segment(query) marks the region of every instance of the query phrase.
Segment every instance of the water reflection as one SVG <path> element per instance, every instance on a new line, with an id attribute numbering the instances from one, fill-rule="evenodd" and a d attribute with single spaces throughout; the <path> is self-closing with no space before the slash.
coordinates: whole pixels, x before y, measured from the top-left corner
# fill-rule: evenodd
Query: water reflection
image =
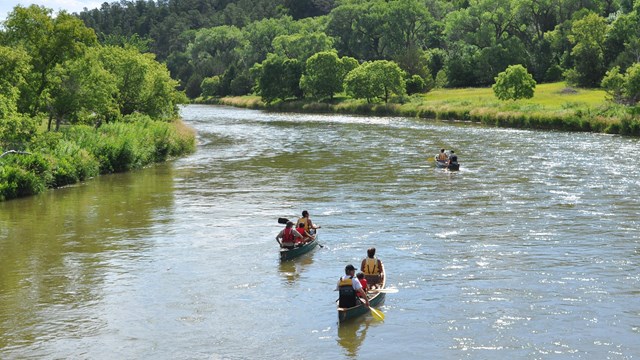
<path id="1" fill-rule="evenodd" d="M 359 348 L 360 348 L 365 338 L 370 325 L 373 320 L 370 316 L 364 316 L 339 324 L 338 327 L 338 342 L 344 349 L 347 356 L 351 358 L 357 358 Z"/>
<path id="2" fill-rule="evenodd" d="M 302 256 L 298 258 L 286 261 L 281 261 L 279 265 L 279 271 L 283 278 L 285 284 L 290 285 L 294 284 L 300 277 L 304 270 L 312 264 L 313 264 L 313 252 L 311 252 Z"/>
<path id="3" fill-rule="evenodd" d="M 0 348 L 17 343 L 16 339 L 34 339 L 55 336 L 57 331 L 86 335 L 105 325 L 99 320 L 89 321 L 90 308 L 102 301 L 104 284 L 113 272 L 118 273 L 127 259 L 139 260 L 152 245 L 148 240 L 157 213 L 166 213 L 173 203 L 173 186 L 170 166 L 163 165 L 133 173 L 102 177 L 77 186 L 47 192 L 34 198 L 19 199 L 0 203 L 0 273 Z M 66 328 L 57 325 L 61 323 L 74 324 Z M 88 321 L 92 326 L 80 325 Z"/>

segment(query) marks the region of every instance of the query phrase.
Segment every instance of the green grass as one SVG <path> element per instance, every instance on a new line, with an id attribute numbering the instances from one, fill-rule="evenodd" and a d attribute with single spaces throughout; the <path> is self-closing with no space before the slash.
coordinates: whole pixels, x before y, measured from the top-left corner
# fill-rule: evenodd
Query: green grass
<path id="1" fill-rule="evenodd" d="M 607 105 L 604 91 L 596 89 L 580 89 L 570 88 L 563 82 L 540 84 L 536 86 L 534 97 L 530 99 L 522 99 L 515 101 L 501 101 L 496 98 L 491 88 L 436 89 L 422 96 L 420 103 L 424 105 L 438 106 L 445 105 L 454 105 L 468 107 L 482 107 L 506 110 L 512 111 L 518 109 L 528 110 L 534 108 L 544 111 L 551 112 L 564 111 L 568 108 L 587 107 L 595 108 Z"/>

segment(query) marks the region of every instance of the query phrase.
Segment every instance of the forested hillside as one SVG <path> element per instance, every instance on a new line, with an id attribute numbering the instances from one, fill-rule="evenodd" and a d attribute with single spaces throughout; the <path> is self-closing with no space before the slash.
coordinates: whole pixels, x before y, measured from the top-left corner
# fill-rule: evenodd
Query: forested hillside
<path id="1" fill-rule="evenodd" d="M 270 55 L 299 62 L 303 72 L 306 61 L 317 52 L 335 50 L 340 57 L 351 57 L 360 61 L 389 60 L 399 64 L 408 83 L 412 76 L 419 76 L 429 88 L 433 86 L 458 87 L 491 85 L 497 75 L 510 65 L 522 64 L 539 83 L 564 79 L 577 86 L 598 87 L 607 71 L 619 65 L 620 74 L 640 59 L 640 1 L 624 0 L 366 0 L 194 0 L 122 1 L 78 14 L 87 25 L 95 29 L 102 42 L 126 41 L 142 43 L 147 39 L 149 49 L 165 62 L 175 78 L 179 79 L 188 96 L 194 97 L 201 95 L 203 82 L 207 78 L 215 95 L 244 94 L 256 89 L 261 63 Z"/>

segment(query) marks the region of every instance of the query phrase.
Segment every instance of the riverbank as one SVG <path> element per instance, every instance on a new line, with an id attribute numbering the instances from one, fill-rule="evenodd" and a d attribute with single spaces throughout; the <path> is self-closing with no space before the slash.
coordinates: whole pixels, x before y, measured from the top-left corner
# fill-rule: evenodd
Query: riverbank
<path id="1" fill-rule="evenodd" d="M 123 121 L 105 124 L 97 128 L 86 125 L 73 125 L 55 132 L 41 131 L 29 142 L 24 151 L 6 151 L 0 147 L 0 152 L 5 154 L 0 160 L 0 201 L 38 194 L 48 189 L 71 185 L 104 174 L 129 171 L 194 152 L 196 147 L 195 138 L 195 131 L 179 119 L 171 121 L 155 121 L 144 115 L 131 115 L 124 117 Z"/>
<path id="2" fill-rule="evenodd" d="M 314 113 L 332 113 L 389 116 L 400 116 L 449 121 L 467 121 L 492 126 L 502 127 L 591 132 L 640 136 L 640 118 L 629 113 L 629 109 L 609 103 L 603 90 L 569 88 L 564 82 L 537 85 L 534 98 L 515 101 L 501 101 L 496 98 L 491 88 L 451 89 L 439 89 L 405 98 L 403 103 L 385 103 L 370 104 L 363 100 L 356 100 L 345 97 L 337 97 L 330 101 L 294 100 L 267 105 L 257 96 L 226 97 L 217 99 L 199 99 L 198 103 L 216 104 L 274 111 Z"/>

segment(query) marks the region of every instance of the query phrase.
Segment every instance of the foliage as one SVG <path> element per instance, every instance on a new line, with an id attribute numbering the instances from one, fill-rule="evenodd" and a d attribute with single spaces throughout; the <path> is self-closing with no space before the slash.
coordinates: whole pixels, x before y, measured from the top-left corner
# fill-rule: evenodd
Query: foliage
<path id="1" fill-rule="evenodd" d="M 310 57 L 306 62 L 305 71 L 300 80 L 300 86 L 305 93 L 318 98 L 324 98 L 326 97 L 333 98 L 334 94 L 343 91 L 343 81 L 347 73 L 357 66 L 357 62 L 355 59 L 346 57 L 341 59 L 333 50 L 326 52 L 319 52 Z"/>
<path id="2" fill-rule="evenodd" d="M 35 5 L 25 8 L 17 5 L 10 14 L 4 24 L 6 30 L 3 42 L 8 46 L 21 47 L 28 53 L 32 70 L 28 75 L 27 80 L 20 88 L 19 110 L 34 115 L 38 113 L 45 104 L 52 79 L 52 74 L 56 66 L 66 61 L 75 59 L 82 56 L 87 47 L 95 45 L 97 41 L 94 31 L 88 28 L 77 18 L 63 11 L 53 18 L 49 9 Z"/>
<path id="3" fill-rule="evenodd" d="M 302 98 L 302 91 L 299 84 L 303 69 L 303 65 L 297 60 L 283 57 L 270 53 L 266 60 L 253 68 L 256 75 L 258 92 L 265 103 L 269 104 L 278 99 L 283 101 L 290 97 Z"/>
<path id="4" fill-rule="evenodd" d="M 115 47 L 100 47 L 97 55 L 105 69 L 115 76 L 116 94 L 116 101 L 119 113 L 126 115 L 138 112 L 148 115 L 154 118 L 171 119 L 177 115 L 177 104 L 185 101 L 182 94 L 176 90 L 178 83 L 171 78 L 166 66 L 156 62 L 152 54 L 140 54 L 136 49 Z"/>
<path id="5" fill-rule="evenodd" d="M 290 35 L 279 35 L 273 39 L 273 43 L 274 53 L 282 57 L 286 57 L 291 59 L 295 59 L 304 64 L 309 57 L 318 52 L 330 51 L 334 45 L 332 39 L 323 32 L 315 32 L 309 33 L 301 32 Z"/>
<path id="6" fill-rule="evenodd" d="M 640 63 L 635 63 L 627 69 L 624 75 L 620 73 L 619 67 L 615 67 L 607 73 L 603 80 L 601 85 L 614 102 L 629 105 L 636 105 L 640 100 Z"/>
<path id="7" fill-rule="evenodd" d="M 24 150 L 33 139 L 37 133 L 37 127 L 39 118 L 34 118 L 20 114 L 14 114 L 0 117 L 0 149 Z"/>
<path id="8" fill-rule="evenodd" d="M 405 86 L 404 73 L 396 63 L 384 60 L 367 62 L 348 73 L 345 79 L 345 85 L 347 94 L 356 98 L 366 99 L 368 103 L 382 98 L 386 104 L 389 100 L 389 98 L 392 94 L 401 95 L 405 94 Z"/>
<path id="9" fill-rule="evenodd" d="M 492 88 L 497 98 L 501 100 L 516 100 L 526 98 L 533 98 L 536 83 L 532 75 L 528 73 L 527 69 L 520 65 L 513 65 L 508 67 L 505 71 L 499 74 L 495 79 L 495 83 Z"/>
<path id="10" fill-rule="evenodd" d="M 203 79 L 202 84 L 201 82 L 202 95 L 207 97 L 220 96 L 221 94 L 221 81 L 220 76 L 214 76 Z"/>
<path id="11" fill-rule="evenodd" d="M 406 92 L 408 95 L 412 95 L 418 93 L 420 93 L 424 91 L 426 86 L 424 79 L 418 75 L 412 75 L 406 82 Z"/>
<path id="12" fill-rule="evenodd" d="M 49 119 L 56 119 L 56 131 L 63 121 L 77 123 L 90 120 L 96 123 L 113 119 L 120 115 L 114 96 L 118 90 L 116 86 L 116 77 L 105 69 L 100 62 L 97 51 L 88 51 L 84 56 L 66 62 L 57 66 L 52 73 L 50 96 L 47 108 L 50 115 Z M 51 123 L 49 123 L 49 129 L 51 129 Z"/>
<path id="13" fill-rule="evenodd" d="M 607 29 L 606 20 L 596 14 L 589 14 L 583 18 L 574 22 L 568 38 L 573 45 L 571 52 L 575 65 L 572 72 L 569 72 L 567 79 L 570 83 L 575 85 L 589 87 L 597 86 L 600 82 L 605 72 L 604 55 L 604 42 Z"/>
<path id="14" fill-rule="evenodd" d="M 0 119 L 17 113 L 17 104 L 20 94 L 19 88 L 25 84 L 27 76 L 29 72 L 29 58 L 26 52 L 20 48 L 14 49 L 0 45 Z"/>

